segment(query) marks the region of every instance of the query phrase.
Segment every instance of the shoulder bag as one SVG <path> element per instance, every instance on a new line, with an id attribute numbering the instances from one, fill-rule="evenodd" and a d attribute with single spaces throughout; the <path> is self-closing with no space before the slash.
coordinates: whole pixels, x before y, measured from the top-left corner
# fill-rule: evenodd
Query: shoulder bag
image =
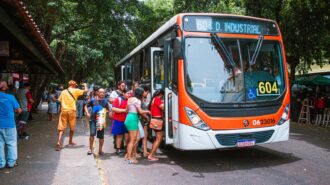
<path id="1" fill-rule="evenodd" d="M 159 131 L 163 129 L 164 120 L 160 118 L 151 118 L 150 123 L 150 128 L 155 130 L 159 130 Z M 151 105 L 153 106 L 154 102 L 154 99 Z"/>

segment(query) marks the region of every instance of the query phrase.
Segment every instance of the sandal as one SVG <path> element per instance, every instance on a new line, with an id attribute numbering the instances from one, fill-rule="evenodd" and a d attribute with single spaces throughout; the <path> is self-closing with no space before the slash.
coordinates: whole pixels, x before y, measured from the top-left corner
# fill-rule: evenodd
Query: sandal
<path id="1" fill-rule="evenodd" d="M 154 162 L 159 160 L 159 158 L 153 157 L 148 156 L 148 161 Z"/>
<path id="2" fill-rule="evenodd" d="M 93 153 L 90 149 L 87 153 L 87 155 L 92 155 Z"/>
<path id="3" fill-rule="evenodd" d="M 69 143 L 67 146 L 73 147 L 77 145 L 76 143 L 72 142 L 73 143 Z"/>
<path id="4" fill-rule="evenodd" d="M 143 156 L 147 158 L 148 157 L 150 153 L 146 152 L 147 153 L 143 153 Z"/>
<path id="5" fill-rule="evenodd" d="M 56 151 L 60 151 L 62 148 L 60 144 L 57 144 L 55 149 Z"/>
<path id="6" fill-rule="evenodd" d="M 139 162 L 136 160 L 128 160 L 128 164 L 137 164 Z"/>
<path id="7" fill-rule="evenodd" d="M 99 153 L 100 156 L 102 156 L 106 154 L 102 151 L 100 152 Z"/>

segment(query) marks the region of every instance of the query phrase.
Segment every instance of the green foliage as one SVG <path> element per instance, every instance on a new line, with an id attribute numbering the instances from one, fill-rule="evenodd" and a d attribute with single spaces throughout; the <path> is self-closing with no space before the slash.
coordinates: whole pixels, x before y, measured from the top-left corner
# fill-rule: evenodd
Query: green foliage
<path id="1" fill-rule="evenodd" d="M 78 81 L 86 80 L 107 86 L 113 79 L 113 66 L 124 56 L 174 15 L 183 12 L 204 12 L 227 13 L 262 17 L 276 20 L 280 25 L 285 43 L 287 55 L 291 57 L 289 61 L 294 67 L 300 62 L 299 69 L 306 70 L 314 62 L 321 65 L 329 61 L 330 38 L 329 33 L 329 19 L 330 3 L 326 0 L 276 0 L 272 1 L 264 0 L 167 0 L 147 0 L 143 1 L 135 0 L 38 0 L 29 1 L 24 1 L 42 31 L 65 70 L 65 74 L 58 78 L 62 83 L 70 79 L 74 79 Z"/>
<path id="2" fill-rule="evenodd" d="M 303 73 L 307 72 L 311 65 L 316 63 L 321 66 L 325 64 L 329 64 L 329 41 L 330 43 L 329 34 L 329 19 L 330 3 L 326 0 L 290 0 L 286 1 L 280 0 L 269 1 L 263 0 L 245 0 L 247 14 L 255 16 L 268 18 L 276 20 L 279 24 L 281 29 L 285 45 L 288 62 L 291 63 L 292 77 L 294 77 L 296 65 L 298 70 Z"/>
<path id="3" fill-rule="evenodd" d="M 242 6 L 242 2 L 238 0 L 227 0 L 223 1 L 215 0 L 174 0 L 174 4 L 175 4 L 174 8 L 174 12 L 176 13 L 193 12 L 205 12 L 220 13 L 224 13 L 241 14 L 239 15 L 244 14 L 244 7 Z"/>

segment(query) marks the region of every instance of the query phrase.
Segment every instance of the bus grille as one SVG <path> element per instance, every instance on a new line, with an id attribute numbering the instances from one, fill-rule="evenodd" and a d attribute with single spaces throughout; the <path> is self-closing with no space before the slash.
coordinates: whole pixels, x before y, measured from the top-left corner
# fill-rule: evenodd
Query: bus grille
<path id="1" fill-rule="evenodd" d="M 270 130 L 266 131 L 263 131 L 250 133 L 246 133 L 228 134 L 219 134 L 215 135 L 216 138 L 221 145 L 226 146 L 236 146 L 237 140 L 246 139 L 255 139 L 255 143 L 257 144 L 259 143 L 263 143 L 269 140 L 273 134 L 274 132 L 274 130 Z"/>

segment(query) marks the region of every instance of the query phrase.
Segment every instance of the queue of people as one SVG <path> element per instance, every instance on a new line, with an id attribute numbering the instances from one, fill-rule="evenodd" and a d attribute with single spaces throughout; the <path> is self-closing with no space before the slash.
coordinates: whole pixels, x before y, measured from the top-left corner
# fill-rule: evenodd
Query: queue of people
<path id="1" fill-rule="evenodd" d="M 128 90 L 124 81 L 117 82 L 117 89 L 111 92 L 108 98 L 105 97 L 106 91 L 104 88 L 95 89 L 84 105 L 84 113 L 89 121 L 90 134 L 87 155 L 93 154 L 93 147 L 95 135 L 99 142 L 98 155 L 104 155 L 103 147 L 104 141 L 104 137 L 106 126 L 106 117 L 108 116 L 112 122 L 110 131 L 114 137 L 114 147 L 118 156 L 123 156 L 126 161 L 130 164 L 134 164 L 138 163 L 138 148 L 139 142 L 145 157 L 150 161 L 159 161 L 155 154 L 157 149 L 162 141 L 164 132 L 162 124 L 157 127 L 150 127 L 156 132 L 156 138 L 149 154 L 147 146 L 148 127 L 151 120 L 155 120 L 162 121 L 164 108 L 163 99 L 164 91 L 160 90 L 156 91 L 150 102 L 147 101 L 150 90 L 148 86 L 140 85 L 136 83 L 133 84 L 132 90 Z M 62 148 L 62 140 L 64 132 L 70 126 L 69 146 L 73 146 L 77 144 L 73 141 L 77 111 L 77 105 L 78 97 L 87 92 L 87 84 L 84 84 L 84 90 L 79 89 L 77 83 L 71 80 L 68 84 L 69 88 L 63 90 L 59 97 L 56 101 L 60 102 L 61 110 L 58 125 L 58 137 L 55 150 L 59 152 Z"/>
<path id="2" fill-rule="evenodd" d="M 51 89 L 43 94 L 43 99 L 48 102 L 48 108 L 49 120 L 53 122 L 55 114 L 59 114 L 58 124 L 57 129 L 58 135 L 55 146 L 55 150 L 59 152 L 62 148 L 64 131 L 69 127 L 70 131 L 67 146 L 75 146 L 74 137 L 76 122 L 76 118 L 81 118 L 83 113 L 89 121 L 90 134 L 87 155 L 93 154 L 93 147 L 95 135 L 98 139 L 99 143 L 98 155 L 104 155 L 103 147 L 106 124 L 107 115 L 111 121 L 110 131 L 114 137 L 114 142 L 115 154 L 122 157 L 130 164 L 134 164 L 138 163 L 139 151 L 150 161 L 157 161 L 159 160 L 155 155 L 164 136 L 163 115 L 164 106 L 163 99 L 164 91 L 158 89 L 150 99 L 150 90 L 148 86 L 138 84 L 137 82 L 133 83 L 132 90 L 127 89 L 124 81 L 117 82 L 117 89 L 110 93 L 103 88 L 94 88 L 94 92 L 89 95 L 86 82 L 83 84 L 83 88 L 78 88 L 78 84 L 72 80 L 68 82 L 68 88 L 64 90 L 63 85 L 56 89 Z M 13 95 L 8 93 L 8 86 L 6 81 L 0 81 L 0 169 L 5 167 L 12 168 L 18 166 L 17 159 L 17 138 L 23 138 L 27 139 L 29 135 L 26 131 L 26 127 L 34 100 L 30 91 L 31 87 L 29 83 L 24 83 L 22 87 Z M 150 128 L 154 130 L 156 138 L 149 152 L 147 145 L 148 129 Z M 83 107 L 83 111 L 78 113 L 80 107 Z M 83 103 L 78 103 L 82 96 Z"/>

